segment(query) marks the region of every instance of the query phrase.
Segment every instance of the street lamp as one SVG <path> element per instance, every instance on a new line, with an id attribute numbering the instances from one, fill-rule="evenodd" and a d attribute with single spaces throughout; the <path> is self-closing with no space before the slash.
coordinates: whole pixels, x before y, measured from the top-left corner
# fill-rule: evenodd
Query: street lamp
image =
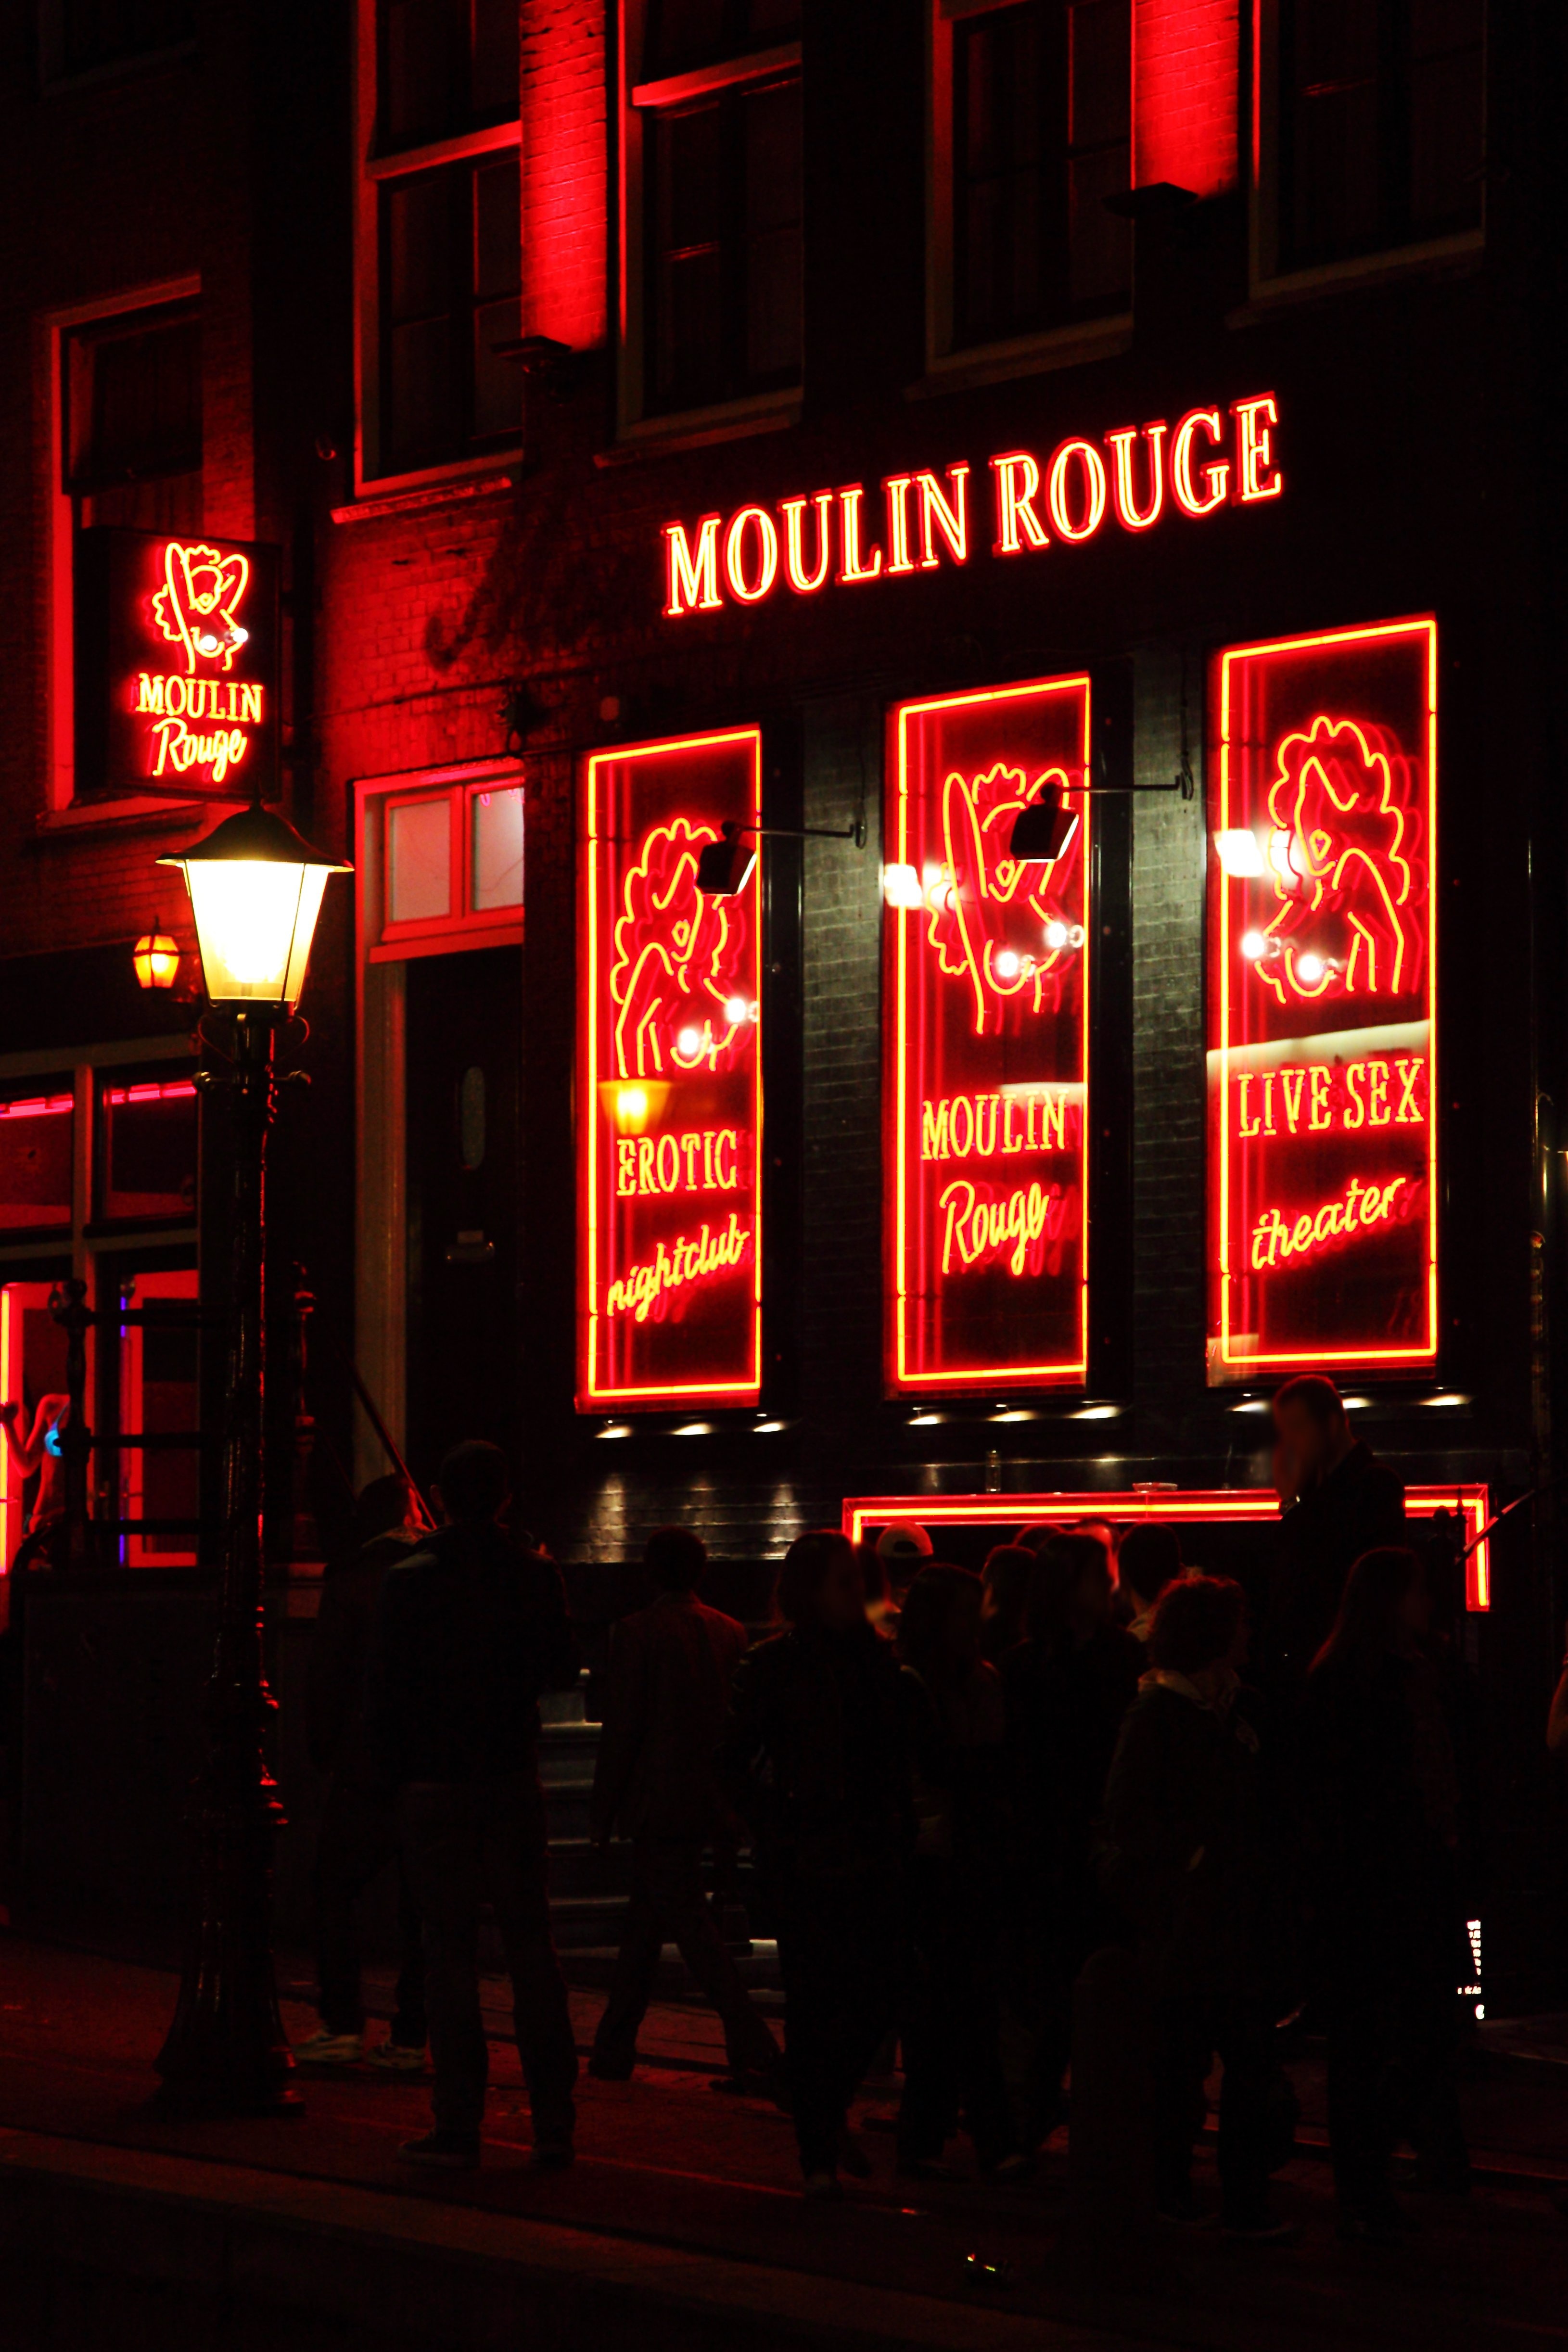
<path id="1" fill-rule="evenodd" d="M 274 1704 L 265 1680 L 262 1644 L 262 1491 L 266 1139 L 275 1108 L 274 1037 L 298 1004 L 328 876 L 351 868 L 317 854 L 284 819 L 257 804 L 225 820 L 197 846 L 158 861 L 183 869 L 190 897 L 208 1003 L 226 1018 L 233 1055 L 226 1069 L 198 1074 L 203 1087 L 231 1089 L 235 1121 L 231 1202 L 229 1341 L 222 1468 L 222 1539 L 217 1635 L 206 1704 L 206 1750 L 195 1786 L 196 1899 L 174 2018 L 157 2062 L 164 2108 L 209 2114 L 263 2113 L 298 2105 L 289 2084 L 292 2064 L 278 2006 L 270 1939 L 271 1846 L 282 1816 L 263 1752 L 263 1734 Z"/>

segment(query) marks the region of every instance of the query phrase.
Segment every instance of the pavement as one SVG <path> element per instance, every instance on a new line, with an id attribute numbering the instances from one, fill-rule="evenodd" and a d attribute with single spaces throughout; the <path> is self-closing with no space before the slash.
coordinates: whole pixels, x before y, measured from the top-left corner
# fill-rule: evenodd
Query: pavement
<path id="1" fill-rule="evenodd" d="M 1296 2156 L 1278 2179 L 1278 2209 L 1302 2229 L 1299 2243 L 1278 2251 L 1234 2245 L 1212 2229 L 1096 2243 L 1070 2194 L 1065 2132 L 1027 2184 L 996 2190 L 970 2177 L 915 2187 L 893 2178 L 892 2083 L 873 2084 L 855 2119 L 874 2171 L 836 2208 L 803 2202 L 789 2123 L 769 2106 L 713 2090 L 722 2045 L 708 2013 L 668 2003 L 651 2011 L 638 2074 L 628 2085 L 582 2083 L 577 2164 L 564 2175 L 535 2175 L 516 2053 L 497 2038 L 482 2168 L 476 2175 L 425 2178 L 397 2165 L 397 2141 L 427 2126 L 428 2083 L 354 2072 L 302 2077 L 303 2113 L 268 2120 L 170 2123 L 152 2109 L 153 2062 L 172 2010 L 175 1981 L 167 1972 L 0 1933 L 0 2340 L 9 2351 L 224 2346 L 225 2352 L 507 2345 L 633 2352 L 763 2345 L 1105 2347 L 1321 2346 L 1568 2344 L 1568 2223 L 1555 2207 L 1568 2185 L 1568 2074 L 1516 2030 L 1508 2051 L 1473 2053 L 1463 2093 L 1479 2177 L 1469 2198 L 1409 2199 L 1417 2231 L 1394 2249 L 1344 2245 L 1335 2236 L 1317 2065 L 1296 2069 L 1304 2117 Z M 579 2041 L 586 2048 L 600 1997 L 573 1994 Z M 308 2005 L 286 1999 L 285 2023 L 296 2041 L 315 2025 Z M 1215 2198 L 1211 2141 L 1197 2159 L 1199 2194 Z M 489 2022 L 504 2032 L 505 1988 L 487 1986 Z"/>

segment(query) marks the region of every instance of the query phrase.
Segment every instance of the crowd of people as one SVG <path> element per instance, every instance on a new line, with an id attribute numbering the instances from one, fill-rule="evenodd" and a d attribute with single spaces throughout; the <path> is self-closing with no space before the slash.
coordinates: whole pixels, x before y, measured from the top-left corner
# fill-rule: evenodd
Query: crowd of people
<path id="1" fill-rule="evenodd" d="M 1017 2179 L 1062 2119 L 1086 2034 L 1118 2035 L 1144 2053 L 1129 2131 L 1144 2132 L 1157 2210 L 1177 2224 L 1205 2219 L 1191 2177 L 1212 2067 L 1221 2064 L 1217 2152 L 1224 2228 L 1263 2243 L 1292 2234 L 1270 2207 L 1270 2179 L 1291 2147 L 1297 2108 L 1283 2059 L 1304 2021 L 1326 2034 L 1331 2144 L 1342 2231 L 1392 2239 L 1407 2225 L 1392 2183 L 1394 2147 L 1408 2139 L 1428 2186 L 1462 2191 L 1469 2176 L 1454 2081 L 1465 1912 L 1465 1673 L 1450 1635 L 1450 1577 L 1411 1542 L 1399 1481 L 1354 1438 L 1331 1382 L 1301 1376 L 1273 1404 L 1282 1517 L 1269 1573 L 1254 1588 L 1189 1566 L 1171 1526 L 1026 1528 L 975 1571 L 937 1559 L 922 1529 L 900 1526 L 869 1547 L 819 1530 L 792 1543 L 776 1580 L 776 1628 L 759 1640 L 699 1598 L 707 1554 L 689 1529 L 660 1529 L 646 1549 L 652 1600 L 614 1630 L 593 1796 L 593 1839 L 628 1843 L 631 1898 L 588 2073 L 627 2080 L 663 1947 L 671 1941 L 722 2021 L 731 2082 L 791 2114 L 806 2197 L 830 2200 L 868 2164 L 848 2121 L 857 2089 L 895 2040 L 903 2069 L 895 2150 L 902 2175 L 942 2177 L 960 2133 L 984 2180 Z M 501 1454 L 472 1442 L 442 1464 L 432 1530 L 402 1480 L 381 1480 L 360 1499 L 360 1549 L 326 1581 L 311 1675 L 310 1750 L 330 1779 L 317 1854 L 321 2024 L 300 2058 L 401 2071 L 434 2066 L 433 2128 L 401 2150 L 410 2163 L 461 2168 L 478 2162 L 488 2063 L 478 1972 L 482 1904 L 500 1927 L 539 2166 L 573 2160 L 577 2053 L 549 1916 L 539 1700 L 575 1680 L 577 1657 L 559 1569 L 500 1526 L 510 1499 Z M 395 1860 L 404 1949 L 390 2033 L 366 2051 L 355 1923 L 358 1895 Z M 776 1935 L 784 1998 L 784 2048 L 748 1995 L 708 1888 L 732 1895 L 741 1846 L 752 1853 L 752 1908 Z M 1121 1955 L 1091 2004 L 1081 1992 L 1104 1954 Z"/>

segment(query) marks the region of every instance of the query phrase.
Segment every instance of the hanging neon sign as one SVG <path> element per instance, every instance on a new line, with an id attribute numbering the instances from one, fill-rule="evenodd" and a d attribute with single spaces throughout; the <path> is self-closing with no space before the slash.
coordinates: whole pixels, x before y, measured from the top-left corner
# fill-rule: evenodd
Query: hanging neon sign
<path id="1" fill-rule="evenodd" d="M 275 789 L 278 760 L 276 551 L 268 548 L 115 529 L 84 532 L 78 546 L 77 766 L 79 782 L 92 788 L 161 785 L 173 792 L 199 789 L 226 797 Z"/>
<path id="2" fill-rule="evenodd" d="M 1079 676 L 908 703 L 893 713 L 889 855 L 911 884 L 884 920 L 889 1043 L 884 1066 L 888 1328 L 885 1375 L 894 1392 L 1080 1383 L 1087 1372 L 1088 1055 L 1089 679 Z M 1013 822 L 1027 802 L 1065 793 L 1080 820 L 1056 862 L 1020 864 L 1008 854 Z"/>
<path id="3" fill-rule="evenodd" d="M 1166 420 L 1113 429 L 1100 442 L 1068 437 L 1045 460 L 1024 449 L 992 456 L 985 488 L 968 461 L 885 478 L 871 490 L 861 482 L 782 499 L 772 509 L 758 504 L 663 526 L 664 615 L 670 620 L 734 604 L 755 606 L 782 588 L 809 598 L 828 585 L 855 586 L 967 563 L 981 543 L 1002 559 L 1089 541 L 1109 520 L 1131 534 L 1142 534 L 1170 513 L 1203 520 L 1227 506 L 1253 507 L 1280 499 L 1286 484 L 1277 454 L 1280 415 L 1275 394 L 1188 410 L 1171 429 Z"/>
<path id="4" fill-rule="evenodd" d="M 755 1404 L 761 1391 L 761 879 L 758 866 L 735 898 L 706 897 L 696 889 L 697 857 L 727 820 L 755 824 L 761 803 L 761 734 L 752 728 L 598 753 L 587 761 L 580 851 L 579 1145 L 584 1214 L 579 1245 L 579 1411 L 658 1409 L 687 1402 Z"/>
<path id="5" fill-rule="evenodd" d="M 1433 863 L 1436 841 L 1436 624 L 1426 617 L 1228 650 L 1216 662 L 1213 820 L 1217 855 L 1211 866 L 1211 1378 L 1217 1381 L 1304 1365 L 1355 1365 L 1367 1372 L 1430 1367 L 1437 1355 L 1437 1192 Z"/>

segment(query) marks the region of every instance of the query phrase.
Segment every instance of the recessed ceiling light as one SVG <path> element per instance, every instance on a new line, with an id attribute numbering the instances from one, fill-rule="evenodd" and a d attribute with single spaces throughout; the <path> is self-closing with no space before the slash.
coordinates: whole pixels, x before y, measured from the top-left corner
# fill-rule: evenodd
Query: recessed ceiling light
<path id="1" fill-rule="evenodd" d="M 633 1433 L 631 1424 L 624 1423 L 607 1423 L 596 1433 L 598 1437 L 605 1439 L 627 1438 Z"/>
<path id="2" fill-rule="evenodd" d="M 677 1427 L 672 1433 L 682 1437 L 705 1435 L 712 1433 L 712 1424 L 705 1422 L 692 1422 Z"/>
<path id="3" fill-rule="evenodd" d="M 1271 1410 L 1270 1400 L 1260 1398 L 1240 1400 L 1228 1409 L 1234 1413 L 1267 1413 Z"/>
<path id="4" fill-rule="evenodd" d="M 1021 1423 L 1033 1421 L 1038 1416 L 1032 1410 L 1018 1408 L 997 1408 L 989 1418 L 994 1423 Z"/>
<path id="5" fill-rule="evenodd" d="M 1424 1405 L 1433 1408 L 1461 1408 L 1468 1406 L 1471 1401 L 1468 1394 L 1455 1391 L 1445 1391 L 1436 1393 L 1423 1400 Z"/>
<path id="6" fill-rule="evenodd" d="M 945 1421 L 946 1417 L 944 1413 L 934 1411 L 920 1411 L 910 1413 L 910 1426 L 927 1426 L 935 1425 Z"/>
<path id="7" fill-rule="evenodd" d="M 1079 1421 L 1099 1421 L 1120 1417 L 1122 1408 L 1111 1403 L 1088 1404 L 1074 1410 L 1068 1417 Z"/>
<path id="8" fill-rule="evenodd" d="M 776 1433 L 784 1431 L 788 1425 L 783 1419 L 766 1419 L 754 1423 L 754 1433 Z"/>

